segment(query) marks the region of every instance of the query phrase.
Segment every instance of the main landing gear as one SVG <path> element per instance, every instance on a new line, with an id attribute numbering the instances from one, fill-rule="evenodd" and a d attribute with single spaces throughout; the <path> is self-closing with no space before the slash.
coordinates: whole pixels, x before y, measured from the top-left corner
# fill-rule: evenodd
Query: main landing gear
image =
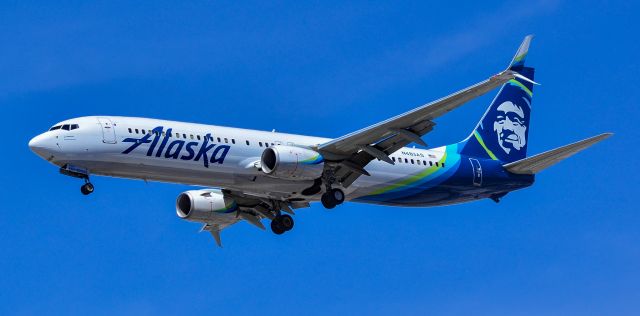
<path id="1" fill-rule="evenodd" d="M 294 222 L 293 218 L 289 215 L 285 214 L 280 214 L 275 217 L 271 222 L 271 228 L 274 233 L 278 235 L 280 235 L 287 231 L 291 230 L 294 226 Z"/>
<path id="2" fill-rule="evenodd" d="M 330 209 L 332 209 L 339 205 L 343 203 L 345 198 L 345 195 L 343 191 L 339 189 L 329 189 L 328 191 L 324 193 L 321 197 L 321 202 L 325 208 Z"/>
<path id="3" fill-rule="evenodd" d="M 332 209 L 339 205 L 343 203 L 345 199 L 345 195 L 343 191 L 336 188 L 332 188 L 332 184 L 336 183 L 336 179 L 333 170 L 328 169 L 323 175 L 322 180 L 325 185 L 325 193 L 322 194 L 321 198 L 321 202 L 323 206 L 327 209 Z"/>
<path id="4" fill-rule="evenodd" d="M 324 183 L 325 189 L 325 193 L 321 197 L 321 202 L 326 209 L 332 209 L 339 205 L 343 203 L 345 199 L 345 195 L 343 191 L 339 189 L 332 188 L 332 184 L 336 183 L 336 178 L 335 178 L 333 170 L 328 169 L 324 172 L 322 177 L 315 180 L 313 185 L 303 190 L 301 194 L 305 196 L 310 196 L 318 194 L 322 191 L 322 186 Z"/>

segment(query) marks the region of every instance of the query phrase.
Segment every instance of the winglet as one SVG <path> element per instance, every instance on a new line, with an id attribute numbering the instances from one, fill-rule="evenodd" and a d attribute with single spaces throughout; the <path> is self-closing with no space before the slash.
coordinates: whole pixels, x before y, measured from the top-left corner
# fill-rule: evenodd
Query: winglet
<path id="1" fill-rule="evenodd" d="M 532 40 L 534 36 L 532 35 L 527 35 L 524 39 L 516 53 L 514 57 L 509 66 L 509 69 L 517 71 L 521 68 L 524 67 L 525 60 L 528 52 L 531 41 Z"/>

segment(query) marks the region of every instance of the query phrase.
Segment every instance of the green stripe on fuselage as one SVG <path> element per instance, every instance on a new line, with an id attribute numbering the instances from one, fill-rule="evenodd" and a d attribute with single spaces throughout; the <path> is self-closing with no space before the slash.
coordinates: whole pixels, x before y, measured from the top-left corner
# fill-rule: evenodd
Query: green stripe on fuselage
<path id="1" fill-rule="evenodd" d="M 427 177 L 438 171 L 443 169 L 442 167 L 433 165 L 426 169 L 416 174 L 408 176 L 400 181 L 385 187 L 376 190 L 368 195 L 377 195 L 389 192 L 390 191 L 406 187 Z M 442 157 L 438 162 L 439 165 L 445 162 L 447 157 L 447 153 L 445 152 Z"/>

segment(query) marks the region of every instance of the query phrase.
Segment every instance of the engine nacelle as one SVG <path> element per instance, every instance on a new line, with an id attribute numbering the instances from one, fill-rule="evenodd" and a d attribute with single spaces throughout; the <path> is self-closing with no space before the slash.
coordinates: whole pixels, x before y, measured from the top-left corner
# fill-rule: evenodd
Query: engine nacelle
<path id="1" fill-rule="evenodd" d="M 231 213 L 237 210 L 237 206 L 236 201 L 231 198 L 225 196 L 221 190 L 215 189 L 207 189 L 203 190 L 192 190 L 181 193 L 176 200 L 176 212 L 179 217 L 190 221 L 203 222 L 218 214 L 222 214 Z"/>
<path id="2" fill-rule="evenodd" d="M 292 146 L 276 145 L 266 148 L 263 152 L 261 158 L 261 165 L 263 172 L 272 177 L 291 180 L 313 180 L 319 178 L 322 174 L 324 167 L 324 161 L 323 156 L 314 150 Z"/>

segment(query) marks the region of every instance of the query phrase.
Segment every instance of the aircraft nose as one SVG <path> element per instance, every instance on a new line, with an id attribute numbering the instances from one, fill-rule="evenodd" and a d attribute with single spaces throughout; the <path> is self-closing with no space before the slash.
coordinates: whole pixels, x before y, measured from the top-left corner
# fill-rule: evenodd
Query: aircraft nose
<path id="1" fill-rule="evenodd" d="M 52 144 L 52 140 L 44 134 L 40 134 L 30 140 L 28 145 L 33 152 L 42 157 L 46 159 L 51 156 L 54 149 L 55 144 Z"/>

